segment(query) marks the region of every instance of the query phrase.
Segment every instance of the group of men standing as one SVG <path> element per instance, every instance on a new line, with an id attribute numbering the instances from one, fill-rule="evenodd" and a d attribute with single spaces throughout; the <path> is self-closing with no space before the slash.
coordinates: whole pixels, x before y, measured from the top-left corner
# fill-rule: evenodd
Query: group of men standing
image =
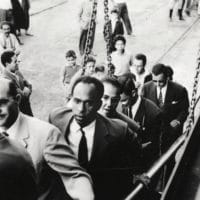
<path id="1" fill-rule="evenodd" d="M 7 51 L 0 56 L 4 69 L 0 81 L 0 155 L 1 159 L 0 172 L 0 187 L 3 193 L 0 192 L 0 199 L 5 200 L 11 199 L 50 200 L 64 200 L 68 199 L 91 200 L 121 200 L 132 190 L 132 174 L 140 174 L 146 171 L 156 159 L 162 155 L 182 132 L 188 112 L 189 103 L 187 91 L 184 87 L 170 80 L 169 72 L 164 64 L 157 64 L 153 66 L 151 75 L 145 73 L 144 67 L 146 63 L 145 55 L 138 55 L 133 62 L 133 67 L 142 68 L 134 75 L 129 73 L 118 77 L 106 77 L 100 81 L 92 76 L 81 76 L 74 80 L 70 93 L 70 107 L 66 106 L 54 109 L 49 115 L 49 123 L 40 120 L 32 116 L 32 112 L 30 108 L 30 113 L 26 113 L 30 95 L 32 90 L 31 85 L 20 75 L 17 64 L 16 53 L 12 51 Z M 0 1 L 0 14 L 8 21 L 13 17 L 14 11 L 12 6 L 13 1 Z M 168 164 L 170 173 L 174 163 L 173 157 Z M 88 34 L 82 30 L 82 37 Z M 124 2 L 120 1 L 121 5 L 124 8 Z"/>
<path id="2" fill-rule="evenodd" d="M 21 112 L 19 107 L 21 96 L 18 91 L 17 86 L 13 81 L 5 77 L 0 78 L 0 127 L 2 138 L 1 153 L 9 152 L 9 154 L 2 155 L 5 160 L 5 164 L 4 172 L 8 174 L 13 173 L 7 178 L 11 181 L 16 179 L 20 170 L 27 165 L 26 170 L 23 174 L 26 178 L 27 187 L 32 187 L 24 191 L 20 191 L 18 195 L 25 199 L 29 194 L 31 199 L 37 198 L 46 200 L 82 199 L 90 200 L 97 199 L 122 199 L 131 191 L 132 185 L 132 175 L 143 173 L 173 142 L 182 132 L 183 125 L 188 113 L 188 98 L 186 89 L 182 86 L 168 79 L 168 75 L 165 65 L 161 64 L 157 64 L 153 67 L 152 74 L 152 81 L 145 83 L 142 89 L 143 96 L 138 95 L 130 76 L 125 75 L 117 79 L 108 77 L 100 81 L 93 77 L 87 76 L 80 76 L 74 83 L 71 89 L 71 104 L 70 108 L 65 106 L 52 111 L 49 116 L 49 121 L 51 124 L 26 115 Z M 7 159 L 8 155 L 12 157 L 13 151 L 24 160 L 18 168 L 11 171 L 10 165 L 14 164 Z M 9 192 L 5 193 L 12 196 L 11 189 L 9 186 Z M 22 149 L 18 151 L 12 150 L 17 148 Z M 7 146 L 2 143 L 6 142 Z M 25 149 L 29 154 L 25 153 Z M 1 188 L 5 188 L 2 184 Z"/>

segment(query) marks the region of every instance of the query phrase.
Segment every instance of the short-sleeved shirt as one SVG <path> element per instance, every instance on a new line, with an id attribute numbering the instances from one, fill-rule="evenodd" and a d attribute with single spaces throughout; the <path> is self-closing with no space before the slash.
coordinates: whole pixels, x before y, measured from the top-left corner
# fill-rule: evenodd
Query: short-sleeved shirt
<path id="1" fill-rule="evenodd" d="M 80 71 L 78 70 L 82 67 L 79 65 L 74 65 L 76 66 L 71 67 L 73 66 L 64 66 L 61 73 L 63 84 L 69 84 L 72 77 L 77 71 Z"/>
<path id="2" fill-rule="evenodd" d="M 132 64 L 132 55 L 126 52 L 126 50 L 123 54 L 119 55 L 116 51 L 111 54 L 112 59 L 112 63 L 115 67 L 115 71 L 114 75 L 119 76 L 123 75 L 130 72 L 130 67 Z"/>

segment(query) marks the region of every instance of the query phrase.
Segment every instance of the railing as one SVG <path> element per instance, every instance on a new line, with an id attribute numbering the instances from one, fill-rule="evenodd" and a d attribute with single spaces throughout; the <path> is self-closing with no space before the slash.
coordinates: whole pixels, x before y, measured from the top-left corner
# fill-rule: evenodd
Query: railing
<path id="1" fill-rule="evenodd" d="M 158 161 L 154 163 L 152 167 L 145 173 L 146 176 L 151 179 L 161 168 L 168 160 L 180 147 L 184 142 L 186 137 L 186 135 L 182 135 L 176 140 L 166 153 L 163 154 Z M 125 200 L 131 200 L 143 189 L 144 185 L 142 183 L 138 183 L 134 190 L 127 196 Z"/>
<path id="2" fill-rule="evenodd" d="M 173 156 L 177 151 L 184 143 L 185 141 L 191 138 L 193 132 L 196 125 L 197 121 L 199 121 L 199 116 L 198 119 L 195 123 L 189 135 L 188 134 L 184 134 L 179 137 L 171 146 L 153 165 L 145 174 L 150 180 L 151 180 L 154 175 L 164 166 L 171 156 Z M 138 183 L 135 187 L 135 189 L 124 199 L 126 200 L 130 200 L 134 199 L 134 198 L 144 187 L 144 185 L 142 183 Z"/>

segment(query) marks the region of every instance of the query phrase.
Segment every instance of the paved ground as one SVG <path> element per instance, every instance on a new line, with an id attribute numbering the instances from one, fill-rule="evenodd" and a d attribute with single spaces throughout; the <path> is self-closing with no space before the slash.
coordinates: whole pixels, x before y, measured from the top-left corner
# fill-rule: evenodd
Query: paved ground
<path id="1" fill-rule="evenodd" d="M 21 68 L 25 75 L 33 83 L 33 93 L 31 99 L 34 114 L 38 117 L 46 120 L 50 111 L 55 107 L 62 105 L 64 97 L 59 79 L 59 73 L 60 69 L 64 64 L 64 54 L 69 48 L 78 51 L 79 28 L 77 21 L 77 14 L 80 2 L 79 0 L 32 0 L 31 17 L 31 27 L 30 32 L 34 34 L 34 37 L 21 37 L 25 44 L 22 48 L 23 53 L 22 58 Z M 168 10 L 166 1 L 160 0 L 151 1 L 147 0 L 140 1 L 134 0 L 128 0 L 129 12 L 134 28 L 135 37 L 127 37 L 128 42 L 127 47 L 134 54 L 140 52 L 145 53 L 148 57 L 148 68 L 150 69 L 153 64 L 158 61 L 171 65 L 174 69 L 175 73 L 175 80 L 183 84 L 188 88 L 190 95 L 192 87 L 194 74 L 195 70 L 200 31 L 200 22 L 194 10 L 191 17 L 181 22 L 177 20 L 177 16 L 174 16 L 174 22 L 168 22 Z M 102 34 L 103 20 L 103 13 L 102 2 L 99 0 L 98 16 L 98 20 L 95 43 L 94 50 L 98 55 L 98 62 L 105 60 L 105 45 Z"/>

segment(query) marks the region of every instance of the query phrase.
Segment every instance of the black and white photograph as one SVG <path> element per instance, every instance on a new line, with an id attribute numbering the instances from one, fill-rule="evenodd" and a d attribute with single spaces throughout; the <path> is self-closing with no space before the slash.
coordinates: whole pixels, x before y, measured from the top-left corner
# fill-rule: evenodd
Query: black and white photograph
<path id="1" fill-rule="evenodd" d="M 0 200 L 200 200 L 200 79 L 200 0 L 45 0 L 0 0 Z"/>

